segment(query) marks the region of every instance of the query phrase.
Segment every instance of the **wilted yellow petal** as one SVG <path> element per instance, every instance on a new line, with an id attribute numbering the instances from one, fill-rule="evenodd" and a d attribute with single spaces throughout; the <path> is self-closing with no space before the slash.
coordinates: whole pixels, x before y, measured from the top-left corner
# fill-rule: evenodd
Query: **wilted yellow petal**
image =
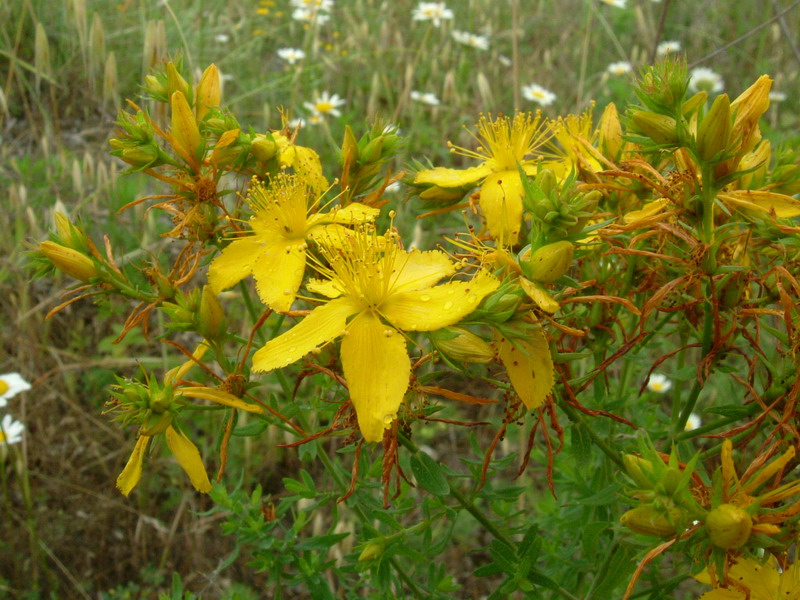
<path id="1" fill-rule="evenodd" d="M 500 337 L 497 343 L 499 356 L 508 373 L 512 386 L 527 408 L 532 409 L 541 406 L 551 392 L 554 384 L 554 367 L 548 344 L 544 333 L 539 330 L 531 333 L 524 339 L 516 339 L 512 342 L 504 337 Z"/>
<path id="2" fill-rule="evenodd" d="M 729 498 L 735 485 L 738 485 L 738 478 L 736 474 L 732 456 L 732 442 L 727 437 L 723 442 L 720 455 L 723 492 L 723 499 Z"/>
<path id="3" fill-rule="evenodd" d="M 628 224 L 648 218 L 657 214 L 670 204 L 670 200 L 666 198 L 660 198 L 645 204 L 641 209 L 627 212 L 623 217 L 623 221 Z"/>
<path id="4" fill-rule="evenodd" d="M 760 470 L 757 475 L 747 480 L 741 487 L 742 491 L 747 494 L 751 494 L 761 485 L 766 482 L 785 467 L 788 462 L 794 458 L 795 454 L 794 448 L 790 446 L 785 453 L 778 458 L 772 461 Z"/>
<path id="5" fill-rule="evenodd" d="M 248 403 L 233 395 L 217 388 L 205 387 L 181 387 L 176 390 L 176 394 L 188 397 L 202 399 L 210 401 L 227 406 L 247 411 L 253 413 L 263 413 L 264 409 L 259 405 Z"/>
<path id="6" fill-rule="evenodd" d="M 497 278 L 486 272 L 481 272 L 470 281 L 453 281 L 434 287 L 394 294 L 381 305 L 380 311 L 387 320 L 400 329 L 406 331 L 433 331 L 458 322 L 471 313 L 485 296 L 495 290 L 499 285 Z"/>
<path id="7" fill-rule="evenodd" d="M 290 330 L 279 336 L 269 341 L 266 345 L 256 352 L 253 358 L 253 371 L 268 371 L 286 366 L 298 360 L 313 350 L 336 338 L 344 332 L 347 318 L 357 312 L 358 308 L 347 298 L 338 298 L 316 308 L 307 316 Z"/>
<path id="8" fill-rule="evenodd" d="M 252 272 L 256 281 L 256 288 L 259 296 L 264 303 L 275 311 L 282 312 L 288 311 L 295 298 L 301 284 L 306 264 L 306 246 L 305 241 L 296 239 L 292 240 L 281 239 L 262 248 L 261 252 L 252 263 Z"/>
<path id="9" fill-rule="evenodd" d="M 519 277 L 519 281 L 523 290 L 528 296 L 532 300 L 544 311 L 552 314 L 556 312 L 560 307 L 559 303 L 550 295 L 544 287 L 523 277 Z"/>
<path id="10" fill-rule="evenodd" d="M 132 490 L 138 483 L 141 477 L 144 456 L 150 437 L 142 435 L 137 440 L 133 450 L 125 467 L 116 480 L 116 487 L 127 497 Z"/>
<path id="11" fill-rule="evenodd" d="M 234 285 L 251 274 L 253 261 L 257 258 L 263 247 L 261 242 L 255 236 L 250 236 L 234 240 L 210 263 L 208 274 L 209 282 L 213 290 L 218 293 Z"/>
<path id="12" fill-rule="evenodd" d="M 170 425 L 165 432 L 167 443 L 169 447 L 179 464 L 189 477 L 192 484 L 198 492 L 208 493 L 212 487 L 201 458 L 197 448 L 183 433 L 179 432 Z"/>
<path id="13" fill-rule="evenodd" d="M 363 312 L 347 326 L 347 334 L 341 344 L 341 358 L 344 374 L 348 384 L 351 400 L 355 408 L 360 429 L 365 440 L 369 442 L 378 442 L 382 440 L 384 428 L 390 426 L 396 415 L 409 383 L 411 368 L 405 340 L 399 332 L 384 324 L 372 312 Z"/>
<path id="14" fill-rule="evenodd" d="M 475 186 L 483 179 L 492 173 L 492 167 L 486 163 L 484 163 L 478 166 L 465 169 L 453 169 L 441 167 L 421 171 L 416 174 L 414 181 L 415 184 L 431 184 L 443 188 L 462 188 L 468 186 Z"/>
<path id="15" fill-rule="evenodd" d="M 510 246 L 516 244 L 521 227 L 523 207 L 523 185 L 518 172 L 512 171 L 503 171 L 491 175 L 487 178 L 481 187 L 479 203 L 490 234 L 502 244 Z"/>
<path id="16" fill-rule="evenodd" d="M 452 262 L 445 253 L 437 250 L 427 251 L 411 250 L 410 252 L 400 251 L 396 254 L 394 268 L 396 275 L 392 281 L 392 288 L 393 292 L 409 291 L 418 290 L 429 287 L 437 283 L 441 279 L 454 273 L 455 269 Z"/>
<path id="17" fill-rule="evenodd" d="M 737 190 L 718 194 L 719 199 L 734 204 L 739 207 L 764 213 L 773 213 L 780 218 L 792 218 L 800 215 L 800 200 L 784 194 L 760 190 Z"/>

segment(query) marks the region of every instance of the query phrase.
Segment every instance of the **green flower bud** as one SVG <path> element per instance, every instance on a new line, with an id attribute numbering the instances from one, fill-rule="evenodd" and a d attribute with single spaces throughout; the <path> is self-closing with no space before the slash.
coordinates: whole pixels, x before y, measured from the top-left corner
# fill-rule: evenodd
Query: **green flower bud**
<path id="1" fill-rule="evenodd" d="M 708 161 L 726 151 L 730 142 L 732 124 L 731 117 L 730 101 L 726 93 L 716 97 L 711 108 L 698 127 L 697 138 L 697 149 L 700 160 Z"/>
<path id="2" fill-rule="evenodd" d="M 448 327 L 431 333 L 431 337 L 438 350 L 450 358 L 467 363 L 478 363 L 483 364 L 491 362 L 494 358 L 495 353 L 491 346 L 477 335 L 465 329 L 458 327 Z"/>
<path id="3" fill-rule="evenodd" d="M 632 115 L 632 119 L 634 124 L 638 130 L 649 137 L 657 144 L 674 144 L 678 142 L 677 123 L 675 119 L 666 115 L 643 111 L 635 111 Z"/>
<path id="4" fill-rule="evenodd" d="M 529 275 L 531 279 L 545 283 L 551 283 L 556 281 L 568 271 L 572 263 L 574 251 L 574 247 L 572 243 L 565 240 L 546 245 L 536 250 L 528 260 L 527 269 Z"/>
<path id="5" fill-rule="evenodd" d="M 684 517 L 683 512 L 677 507 L 673 506 L 664 510 L 659 510 L 649 504 L 639 506 L 623 514 L 620 519 L 621 523 L 633 532 L 654 537 L 670 537 L 676 533 L 678 524 Z"/>
<path id="6" fill-rule="evenodd" d="M 749 538 L 753 524 L 750 515 L 740 507 L 730 504 L 722 504 L 708 513 L 705 523 L 705 528 L 712 543 L 719 548 L 728 549 L 738 548 L 745 544 Z"/>

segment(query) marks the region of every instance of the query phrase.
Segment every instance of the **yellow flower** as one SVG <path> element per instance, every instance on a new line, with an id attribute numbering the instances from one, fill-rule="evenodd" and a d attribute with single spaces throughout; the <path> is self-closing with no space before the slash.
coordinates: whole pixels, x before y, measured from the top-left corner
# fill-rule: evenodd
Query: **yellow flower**
<path id="1" fill-rule="evenodd" d="M 519 173 L 519 165 L 529 176 L 537 172 L 537 162 L 530 155 L 550 138 L 550 127 L 541 124 L 541 114 L 519 113 L 512 119 L 504 115 L 492 120 L 491 115 L 481 117 L 477 125 L 477 139 L 482 145 L 475 151 L 451 145 L 452 151 L 482 161 L 479 166 L 466 169 L 452 169 L 439 167 L 417 173 L 414 184 L 429 184 L 446 189 L 462 188 L 468 185 L 481 186 L 479 203 L 490 234 L 502 244 L 513 245 L 517 243 L 522 221 L 524 188 Z"/>
<path id="2" fill-rule="evenodd" d="M 481 272 L 470 281 L 453 281 L 435 286 L 438 281 L 455 273 L 455 267 L 445 253 L 438 251 L 405 251 L 389 236 L 381 243 L 374 233 L 362 228 L 342 240 L 339 248 L 321 248 L 331 267 L 319 265 L 318 270 L 327 279 L 311 282 L 309 289 L 330 298 L 289 331 L 270 341 L 253 356 L 254 371 L 268 371 L 287 366 L 314 350 L 342 335 L 341 356 L 342 366 L 362 434 L 367 441 L 381 441 L 384 431 L 394 420 L 409 383 L 412 368 L 403 331 L 433 331 L 456 323 L 474 310 L 482 298 L 498 287 L 499 281 L 489 273 Z"/>
<path id="3" fill-rule="evenodd" d="M 760 564 L 752 559 L 740 557 L 728 572 L 728 578 L 731 584 L 726 587 L 718 587 L 700 597 L 700 600 L 800 600 L 800 563 L 795 562 L 787 569 L 781 572 L 778 568 L 777 562 L 772 558 L 765 564 Z M 712 584 L 707 570 L 696 576 L 697 580 L 703 583 Z"/>
<path id="4" fill-rule="evenodd" d="M 194 398 L 208 400 L 222 405 L 255 413 L 263 413 L 261 406 L 247 403 L 231 394 L 216 388 L 187 386 L 173 387 L 194 364 L 195 360 L 190 360 L 165 374 L 163 387 L 151 379 L 147 386 L 123 387 L 114 395 L 122 401 L 123 407 L 119 410 L 139 413 L 136 417 L 143 421 L 133 450 L 125 467 L 116 480 L 116 486 L 125 496 L 129 495 L 141 478 L 144 458 L 150 439 L 163 432 L 169 448 L 195 488 L 204 494 L 211 490 L 211 486 L 198 449 L 176 425 L 175 417 L 180 409 L 183 398 Z M 198 361 L 209 347 L 202 342 L 193 355 Z"/>
<path id="5" fill-rule="evenodd" d="M 314 212 L 318 207 L 318 199 L 309 204 L 309 199 L 316 194 L 300 176 L 280 173 L 267 188 L 257 181 L 252 184 L 247 200 L 255 214 L 250 220 L 253 234 L 233 240 L 209 266 L 209 281 L 214 291 L 219 292 L 230 287 L 251 274 L 255 277 L 257 290 L 262 301 L 272 309 L 281 312 L 288 311 L 301 285 L 306 263 L 308 240 L 322 236 L 343 240 L 350 232 L 343 225 L 373 221 L 380 210 L 354 202 L 343 208 L 335 208 L 326 213 Z"/>

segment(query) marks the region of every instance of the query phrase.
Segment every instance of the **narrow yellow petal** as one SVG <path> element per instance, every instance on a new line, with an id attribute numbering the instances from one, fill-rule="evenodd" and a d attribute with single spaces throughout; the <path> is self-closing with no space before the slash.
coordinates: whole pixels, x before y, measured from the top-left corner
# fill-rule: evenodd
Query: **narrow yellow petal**
<path id="1" fill-rule="evenodd" d="M 198 492 L 208 493 L 212 487 L 207 474 L 198 450 L 196 446 L 182 433 L 177 431 L 171 426 L 165 431 L 167 443 L 169 447 L 179 464 L 189 477 L 192 484 Z"/>
<path id="2" fill-rule="evenodd" d="M 735 471 L 732 455 L 732 443 L 728 437 L 723 442 L 720 455 L 723 491 L 723 499 L 729 498 L 735 485 L 738 485 L 739 481 Z"/>
<path id="3" fill-rule="evenodd" d="M 269 341 L 266 345 L 256 352 L 253 358 L 253 371 L 268 371 L 286 366 L 298 360 L 310 352 L 336 338 L 344 332 L 347 318 L 359 310 L 346 298 L 339 298 L 317 307 L 307 316 L 290 330 L 279 336 Z"/>
<path id="4" fill-rule="evenodd" d="M 263 413 L 264 409 L 259 405 L 248 403 L 233 395 L 220 389 L 208 387 L 181 387 L 176 390 L 176 394 L 188 397 L 202 399 L 218 403 L 223 405 L 253 413 Z"/>
<path id="5" fill-rule="evenodd" d="M 210 347 L 204 339 L 197 347 L 193 353 L 192 356 L 194 360 L 188 360 L 179 366 L 169 370 L 164 376 L 164 384 L 172 384 L 173 382 L 181 380 L 191 368 L 193 366 L 201 359 Z"/>
<path id="6" fill-rule="evenodd" d="M 515 391 L 528 409 L 536 408 L 542 405 L 551 392 L 554 385 L 554 367 L 548 344 L 544 334 L 541 330 L 530 333 L 526 339 L 515 339 L 513 343 L 504 337 L 500 337 L 497 343 L 499 356 L 508 373 L 510 380 Z"/>
<path id="7" fill-rule="evenodd" d="M 210 264 L 208 274 L 209 282 L 214 292 L 218 293 L 234 285 L 251 274 L 252 265 L 262 248 L 261 242 L 254 236 L 234 240 L 225 248 L 221 252 Z"/>
<path id="8" fill-rule="evenodd" d="M 492 169 L 490 165 L 484 163 L 479 166 L 465 169 L 454 169 L 439 167 L 428 170 L 421 171 L 416 174 L 414 181 L 415 184 L 430 184 L 445 188 L 460 188 L 468 186 L 475 186 L 483 179 L 492 173 Z"/>
<path id="9" fill-rule="evenodd" d="M 344 207 L 335 208 L 328 213 L 320 216 L 325 217 L 328 222 L 349 225 L 374 221 L 380 213 L 380 209 L 354 202 Z"/>
<path id="10" fill-rule="evenodd" d="M 360 429 L 365 440 L 369 442 L 382 441 L 384 429 L 390 426 L 396 415 L 409 383 L 411 368 L 405 340 L 399 332 L 384 324 L 372 313 L 364 312 L 348 325 L 347 334 L 341 343 L 341 359 L 344 372 L 349 388 L 351 400 L 355 408 Z"/>
<path id="11" fill-rule="evenodd" d="M 171 119 L 172 133 L 175 140 L 180 144 L 181 148 L 188 157 L 195 158 L 202 140 L 197 123 L 195 115 L 188 103 L 186 97 L 182 92 L 177 91 L 172 94 L 171 100 L 172 120 Z"/>
<path id="12" fill-rule="evenodd" d="M 252 270 L 256 283 L 256 288 L 261 301 L 277 312 L 284 312 L 288 311 L 296 296 L 301 284 L 306 264 L 306 244 L 304 240 L 282 240 L 266 245 L 252 264 Z"/>
<path id="13" fill-rule="evenodd" d="M 646 203 L 641 209 L 627 212 L 623 217 L 623 221 L 628 224 L 648 218 L 657 214 L 670 204 L 669 198 L 660 198 L 659 199 Z"/>
<path id="14" fill-rule="evenodd" d="M 138 483 L 142 474 L 142 466 L 145 452 L 151 436 L 146 436 L 142 435 L 137 440 L 133 450 L 125 467 L 116 480 L 116 487 L 127 497 L 133 489 Z"/>
<path id="15" fill-rule="evenodd" d="M 777 217 L 782 218 L 792 218 L 800 215 L 800 200 L 787 195 L 768 191 L 758 190 L 738 190 L 727 193 L 720 193 L 718 197 L 722 200 L 743 208 L 765 213 L 769 213 L 774 212 Z"/>
<path id="16" fill-rule="evenodd" d="M 307 281 L 305 288 L 310 292 L 322 295 L 328 298 L 336 298 L 342 295 L 343 291 L 333 280 L 311 279 Z"/>
<path id="17" fill-rule="evenodd" d="M 556 312 L 560 307 L 559 303 L 552 297 L 544 287 L 523 277 L 519 277 L 519 281 L 523 290 L 528 296 L 532 300 L 544 311 L 552 314 Z"/>
<path id="18" fill-rule="evenodd" d="M 394 268 L 396 275 L 392 281 L 392 291 L 395 292 L 419 290 L 432 286 L 445 277 L 456 273 L 452 262 L 445 253 L 437 250 L 425 251 L 413 250 L 409 252 L 398 251 L 395 260 Z"/>
<path id="19" fill-rule="evenodd" d="M 408 291 L 394 294 L 380 306 L 380 312 L 389 322 L 404 331 L 433 331 L 458 322 L 475 310 L 481 300 L 499 286 L 497 278 L 487 272 L 482 271 L 470 281 L 455 281 L 422 290 Z"/>
<path id="20" fill-rule="evenodd" d="M 789 447 L 783 455 L 772 461 L 767 465 L 755 476 L 742 483 L 741 490 L 746 494 L 751 494 L 757 490 L 762 484 L 766 482 L 785 467 L 787 463 L 793 459 L 795 455 L 795 451 L 793 447 Z"/>
<path id="21" fill-rule="evenodd" d="M 516 244 L 521 227 L 523 207 L 522 199 L 524 192 L 519 173 L 514 171 L 503 171 L 489 176 L 481 187 L 479 203 L 490 234 L 503 245 L 512 245 Z"/>

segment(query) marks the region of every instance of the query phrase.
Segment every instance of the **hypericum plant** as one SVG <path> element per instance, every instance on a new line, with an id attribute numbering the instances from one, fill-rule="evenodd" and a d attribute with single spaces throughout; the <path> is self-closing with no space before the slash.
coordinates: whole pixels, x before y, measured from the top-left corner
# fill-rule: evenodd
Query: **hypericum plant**
<path id="1" fill-rule="evenodd" d="M 116 484 L 127 496 L 139 481 L 148 444 L 162 436 L 198 491 L 212 488 L 198 450 L 186 434 L 212 422 L 199 416 L 219 412 L 219 482 L 225 471 L 232 439 L 277 430 L 330 477 L 322 482 L 304 470 L 271 500 L 215 488 L 213 498 L 231 513 L 226 529 L 250 547 L 277 594 L 286 586 L 305 586 L 312 597 L 359 597 L 372 588 L 380 596 L 449 597 L 459 584 L 435 558 L 464 540 L 455 520 L 465 510 L 482 532 L 469 540 L 486 551 L 473 575 L 489 578 L 492 599 L 528 592 L 534 597 L 601 598 L 627 585 L 627 599 L 645 567 L 668 548 L 673 552 L 673 576 L 651 573 L 651 593 L 668 593 L 691 573 L 738 598 L 757 584 L 734 576 L 755 560 L 786 565 L 798 532 L 798 481 L 783 481 L 797 462 L 798 252 L 800 171 L 793 148 L 774 153 L 759 129 L 771 82 L 765 75 L 736 99 L 687 94 L 686 64 L 670 60 L 644 70 L 635 88 L 640 106 L 605 108 L 596 127 L 590 111 L 553 120 L 527 113 L 479 117 L 475 148 L 452 148 L 480 164 L 459 170 L 414 163 L 409 175 L 390 171 L 403 145 L 395 127 L 377 121 L 360 139 L 347 126 L 339 165 L 322 165 L 316 151 L 298 144 L 302 132 L 289 129 L 259 133 L 243 127 L 221 103 L 218 72 L 212 64 L 193 89 L 172 62 L 146 80 L 145 94 L 155 109 L 120 113 L 112 153 L 165 186 L 147 209 L 166 212 L 179 251 L 119 267 L 107 237 L 103 254 L 82 230 L 60 214 L 53 240 L 41 242 L 35 261 L 44 271 L 53 266 L 81 281 L 54 311 L 79 298 L 122 296 L 139 301 L 124 323 L 122 335 L 162 314 L 158 338 L 189 360 L 170 370 L 117 381 L 108 410 L 124 425 L 138 426 L 133 453 Z M 445 231 L 436 249 L 412 247 L 385 188 L 402 178 L 412 205 Z M 506 435 L 520 427 L 518 478 L 533 461 L 543 462 L 550 491 L 570 501 L 553 505 L 530 476 L 515 485 L 500 471 L 511 466 Z M 453 435 L 493 423 L 497 430 L 486 447 L 464 432 L 464 464 L 432 458 L 441 429 Z M 662 404 L 652 395 L 645 410 L 639 397 L 654 371 L 672 371 L 680 382 Z M 328 529 L 307 532 L 308 515 L 316 509 L 329 516 Z M 740 478 L 734 465 L 734 447 L 753 460 Z M 445 227 L 444 214 L 461 209 L 464 229 Z M 687 430 L 688 417 L 703 406 L 707 425 Z M 732 384 L 739 397 L 715 400 L 717 391 Z M 343 523 L 356 530 L 361 546 L 348 545 Z M 169 126 L 153 115 L 169 113 Z M 196 364 L 197 380 L 184 379 Z"/>

